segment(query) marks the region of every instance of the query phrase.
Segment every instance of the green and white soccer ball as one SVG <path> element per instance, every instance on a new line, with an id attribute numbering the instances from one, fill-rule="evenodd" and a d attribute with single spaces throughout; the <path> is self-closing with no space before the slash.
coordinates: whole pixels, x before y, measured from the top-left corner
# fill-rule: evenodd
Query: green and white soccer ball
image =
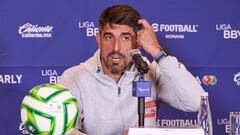
<path id="1" fill-rule="evenodd" d="M 33 88 L 24 98 L 21 107 L 21 119 L 23 123 L 25 128 L 32 134 L 43 135 L 63 135 L 75 127 L 78 115 L 79 110 L 77 101 L 70 91 L 62 86 L 55 84 L 43 84 Z"/>

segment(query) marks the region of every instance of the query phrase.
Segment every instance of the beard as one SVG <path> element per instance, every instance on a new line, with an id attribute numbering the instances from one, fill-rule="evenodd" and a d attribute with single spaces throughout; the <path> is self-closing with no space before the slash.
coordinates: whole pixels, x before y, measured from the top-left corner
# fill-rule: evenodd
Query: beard
<path id="1" fill-rule="evenodd" d="M 123 54 L 119 52 L 115 51 L 114 51 L 110 53 L 109 53 L 106 58 L 102 56 L 101 57 L 101 61 L 102 59 L 103 63 L 111 73 L 115 74 L 119 74 L 124 72 L 128 69 L 129 65 L 127 62 L 126 56 Z M 119 61 L 117 62 L 112 59 L 119 59 Z"/>

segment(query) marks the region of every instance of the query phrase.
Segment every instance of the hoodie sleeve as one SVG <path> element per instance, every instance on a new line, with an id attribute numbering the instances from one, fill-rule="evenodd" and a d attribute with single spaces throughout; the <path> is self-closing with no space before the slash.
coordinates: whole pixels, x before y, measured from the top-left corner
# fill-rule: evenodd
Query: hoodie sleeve
<path id="1" fill-rule="evenodd" d="M 178 109 L 188 112 L 193 112 L 197 111 L 200 107 L 200 101 L 202 92 L 204 92 L 203 88 L 202 88 L 198 82 L 192 75 L 185 67 L 182 63 L 179 63 L 177 59 L 172 56 L 168 56 L 156 64 L 154 61 L 155 65 L 155 74 L 158 81 L 158 86 L 157 86 L 159 91 L 158 94 L 158 98 L 160 98 L 160 101 L 164 102 Z"/>
<path id="2" fill-rule="evenodd" d="M 81 98 L 82 100 L 81 95 L 82 97 L 80 87 L 81 87 L 76 81 L 76 74 L 75 76 L 74 72 L 71 68 L 65 71 L 64 72 L 61 77 L 59 83 L 60 85 L 64 86 L 70 90 L 77 100 L 79 108 L 79 112 L 78 117 L 77 124 L 76 128 L 81 131 L 83 130 L 82 127 L 83 127 L 83 123 L 82 122 L 84 117 L 83 116 L 83 104 Z"/>

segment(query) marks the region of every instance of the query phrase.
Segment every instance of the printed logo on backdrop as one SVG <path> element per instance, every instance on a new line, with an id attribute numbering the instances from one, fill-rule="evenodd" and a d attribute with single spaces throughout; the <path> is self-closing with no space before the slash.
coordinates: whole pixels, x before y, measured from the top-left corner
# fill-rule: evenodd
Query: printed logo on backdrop
<path id="1" fill-rule="evenodd" d="M 0 74 L 0 84 L 18 84 L 22 83 L 22 79 L 23 75 L 21 74 Z"/>
<path id="2" fill-rule="evenodd" d="M 212 85 L 210 86 L 216 85 L 217 81 L 217 77 L 214 75 L 204 75 L 201 80 L 199 76 L 196 76 L 196 80 L 200 83 L 198 84 L 202 84 L 202 83 L 207 86 Z"/>
<path id="3" fill-rule="evenodd" d="M 236 73 L 238 74 L 234 74 L 234 78 L 233 79 L 235 83 L 236 81 L 236 84 L 240 86 L 240 72 Z"/>
<path id="4" fill-rule="evenodd" d="M 97 36 L 95 35 L 99 32 L 98 27 L 93 23 L 95 22 L 89 21 L 79 21 L 79 28 L 84 30 L 86 32 L 86 36 L 88 37 Z"/>
<path id="5" fill-rule="evenodd" d="M 59 81 L 60 80 L 60 76 L 58 76 L 58 74 L 56 70 L 52 69 L 47 69 L 45 70 L 41 70 L 41 73 L 42 77 L 46 77 L 49 81 L 49 83 L 56 83 L 56 85 Z"/>
<path id="6" fill-rule="evenodd" d="M 186 24 L 163 24 L 153 23 L 152 26 L 154 30 L 154 32 L 165 32 L 168 34 L 165 34 L 165 38 L 170 39 L 184 39 L 185 33 L 194 33 L 198 32 L 197 28 L 199 27 L 198 25 Z M 79 21 L 79 27 L 80 29 L 84 29 L 86 33 L 86 36 L 89 37 L 96 36 L 96 35 L 99 31 L 98 27 L 93 23 L 95 22 L 89 21 Z"/>
<path id="7" fill-rule="evenodd" d="M 229 24 L 216 24 L 216 29 L 217 31 L 221 31 L 223 34 L 223 39 L 240 39 L 240 30 L 234 28 Z"/>
<path id="8" fill-rule="evenodd" d="M 19 123 L 19 130 L 22 134 L 27 135 L 32 135 L 32 134 L 28 132 L 26 128 L 25 128 L 23 123 Z"/>
<path id="9" fill-rule="evenodd" d="M 166 33 L 165 36 L 166 39 L 184 39 L 185 37 L 185 33 L 194 33 L 198 32 L 198 29 L 199 25 L 195 24 L 163 24 L 153 23 L 152 26 L 154 30 L 154 32 L 162 32 Z"/>
<path id="10" fill-rule="evenodd" d="M 53 26 L 48 25 L 44 26 L 40 26 L 37 24 L 26 23 L 20 26 L 19 27 L 18 32 L 21 36 L 23 38 L 51 38 L 52 36 L 53 30 Z"/>
<path id="11" fill-rule="evenodd" d="M 218 118 L 217 121 L 217 125 L 222 126 L 224 126 L 225 132 L 226 133 L 230 133 L 230 126 L 229 119 L 227 118 Z"/>
<path id="12" fill-rule="evenodd" d="M 190 128 L 188 127 L 194 128 L 192 127 L 197 127 L 198 125 L 197 120 L 195 119 L 159 119 L 161 120 L 157 120 L 159 121 L 157 122 L 160 127 L 175 127 L 173 128 L 178 127 L 185 127 L 183 128 L 187 127 Z"/>
<path id="13" fill-rule="evenodd" d="M 217 82 L 217 77 L 213 75 L 205 75 L 204 77 L 203 75 L 202 81 L 204 85 L 209 86 L 207 85 L 212 85 L 212 86 L 216 84 Z"/>

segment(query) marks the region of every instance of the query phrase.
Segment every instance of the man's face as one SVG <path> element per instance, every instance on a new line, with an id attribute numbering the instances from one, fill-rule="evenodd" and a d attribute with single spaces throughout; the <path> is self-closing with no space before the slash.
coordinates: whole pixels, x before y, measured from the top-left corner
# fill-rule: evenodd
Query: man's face
<path id="1" fill-rule="evenodd" d="M 100 49 L 101 62 L 103 66 L 103 68 L 106 67 L 106 69 L 110 72 L 114 74 L 119 74 L 124 72 L 125 70 L 130 68 L 131 64 L 131 62 L 128 55 L 129 55 L 129 51 L 136 48 L 136 34 L 130 26 L 126 25 L 124 25 L 112 24 L 112 28 L 109 24 L 106 24 L 103 28 L 100 34 L 97 35 L 97 39 Z"/>

